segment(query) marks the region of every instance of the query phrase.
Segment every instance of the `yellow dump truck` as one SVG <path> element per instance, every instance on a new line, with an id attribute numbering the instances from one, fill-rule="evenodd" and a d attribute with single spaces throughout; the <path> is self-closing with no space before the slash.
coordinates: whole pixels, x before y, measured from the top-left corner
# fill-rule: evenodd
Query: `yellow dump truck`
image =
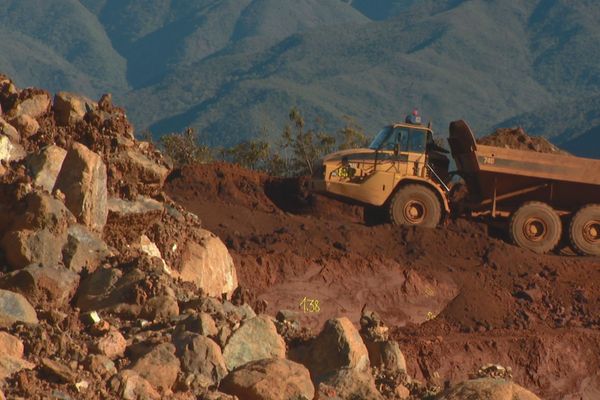
<path id="1" fill-rule="evenodd" d="M 467 213 L 508 221 L 508 235 L 515 244 L 543 254 L 554 249 L 562 238 L 567 239 L 575 251 L 583 255 L 600 255 L 600 161 L 560 154 L 546 154 L 477 144 L 469 126 L 463 120 L 451 122 L 448 140 L 457 169 L 456 173 L 463 178 L 468 189 L 468 199 L 461 205 Z M 447 161 L 439 147 L 435 145 L 431 129 L 419 125 L 395 124 L 383 129 L 368 148 L 334 153 L 324 158 L 312 181 L 313 190 L 369 205 L 387 209 L 392 223 L 403 225 L 435 226 L 450 212 Z"/>

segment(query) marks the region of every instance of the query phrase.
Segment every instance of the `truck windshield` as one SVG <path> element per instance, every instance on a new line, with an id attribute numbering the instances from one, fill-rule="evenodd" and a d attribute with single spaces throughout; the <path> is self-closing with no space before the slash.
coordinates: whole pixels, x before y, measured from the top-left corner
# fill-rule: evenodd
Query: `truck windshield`
<path id="1" fill-rule="evenodd" d="M 369 146 L 370 149 L 377 150 L 383 149 L 387 143 L 394 142 L 392 132 L 393 134 L 393 127 L 389 126 L 381 130 L 376 136 L 372 142 Z"/>

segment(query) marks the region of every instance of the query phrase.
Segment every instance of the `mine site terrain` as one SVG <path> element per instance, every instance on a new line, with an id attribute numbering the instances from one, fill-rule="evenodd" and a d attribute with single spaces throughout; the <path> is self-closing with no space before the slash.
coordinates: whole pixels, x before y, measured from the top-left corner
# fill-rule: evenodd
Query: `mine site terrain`
<path id="1" fill-rule="evenodd" d="M 19 89 L 7 76 L 0 77 L 1 130 L 0 153 L 0 398 L 183 399 L 434 399 L 591 400 L 600 397 L 600 258 L 578 256 L 564 244 L 545 256 L 509 244 L 503 227 L 476 218 L 448 217 L 438 228 L 398 227 L 385 222 L 365 224 L 364 208 L 307 192 L 306 178 L 277 178 L 228 163 L 194 164 L 175 169 L 154 144 L 136 139 L 125 113 L 107 94 L 97 101 L 63 91 L 53 96 L 41 89 Z M 488 138 L 495 146 L 523 146 L 532 151 L 555 152 L 559 149 L 527 136 L 522 130 L 505 130 Z"/>

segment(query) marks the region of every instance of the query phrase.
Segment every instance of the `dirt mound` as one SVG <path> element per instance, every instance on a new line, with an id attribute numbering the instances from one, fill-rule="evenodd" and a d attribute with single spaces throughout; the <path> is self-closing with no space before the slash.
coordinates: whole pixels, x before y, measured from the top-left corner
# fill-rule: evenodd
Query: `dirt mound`
<path id="1" fill-rule="evenodd" d="M 329 214 L 322 208 L 313 213 L 309 207 L 298 207 L 299 181 L 285 181 L 274 184 L 266 177 L 252 179 L 246 170 L 242 179 L 255 181 L 252 198 L 260 198 L 270 207 L 248 208 L 248 200 L 196 194 L 194 182 L 177 183 L 178 177 L 172 177 L 165 188 L 170 195 L 200 217 L 204 225 L 219 235 L 227 244 L 238 266 L 240 284 L 271 312 L 284 308 L 297 309 L 304 298 L 320 300 L 320 313 L 302 313 L 303 324 L 314 329 L 333 315 L 346 315 L 357 324 L 363 304 L 378 312 L 393 329 L 393 335 L 403 342 L 403 347 L 412 355 L 409 367 L 412 375 L 428 380 L 441 376 L 453 380 L 461 380 L 485 363 L 504 362 L 513 367 L 517 381 L 537 391 L 543 398 L 554 399 L 583 390 L 574 382 L 583 377 L 592 376 L 599 361 L 593 356 L 585 367 L 572 365 L 563 368 L 536 361 L 541 355 L 560 358 L 561 349 L 575 346 L 582 351 L 597 340 L 597 331 L 600 326 L 600 297 L 594 283 L 600 278 L 596 259 L 554 255 L 540 256 L 509 244 L 484 224 L 458 219 L 438 229 L 395 228 L 386 224 L 370 227 L 351 217 L 340 218 L 340 211 L 350 207 L 329 198 L 333 212 Z M 561 329 L 579 329 L 584 344 L 579 344 L 573 335 L 561 340 Z M 542 376 L 560 376 L 568 384 L 544 386 Z M 221 169 L 220 165 L 204 165 L 186 170 L 190 177 L 194 168 L 201 169 L 204 175 L 218 176 L 206 170 Z M 543 349 L 538 346 L 545 338 L 555 344 Z M 259 193 L 261 183 L 266 197 Z"/>
<path id="2" fill-rule="evenodd" d="M 517 128 L 500 128 L 491 134 L 477 139 L 477 143 L 484 145 L 494 146 L 522 150 L 529 150 L 542 153 L 569 154 L 555 146 L 546 139 L 538 136 L 529 136 L 522 127 Z"/>

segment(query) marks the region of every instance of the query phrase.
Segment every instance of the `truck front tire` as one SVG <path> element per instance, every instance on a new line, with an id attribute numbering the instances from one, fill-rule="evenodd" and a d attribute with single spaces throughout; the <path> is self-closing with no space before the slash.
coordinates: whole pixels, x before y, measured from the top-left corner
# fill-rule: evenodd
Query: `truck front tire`
<path id="1" fill-rule="evenodd" d="M 571 219 L 569 227 L 569 241 L 574 251 L 581 255 L 585 255 L 600 256 L 600 205 L 596 204 L 590 204 L 580 209 Z"/>
<path id="2" fill-rule="evenodd" d="M 541 202 L 528 202 L 523 205 L 511 216 L 509 228 L 509 232 L 512 242 L 520 247 L 529 249 L 539 254 L 544 254 L 554 249 L 560 240 L 562 232 L 562 225 L 559 215 L 548 205 Z"/>
<path id="3" fill-rule="evenodd" d="M 419 226 L 433 228 L 439 224 L 442 214 L 440 201 L 434 192 L 423 185 L 413 184 L 409 184 L 402 187 L 396 192 L 391 201 L 389 207 L 390 220 L 393 224 L 398 225 Z"/>

